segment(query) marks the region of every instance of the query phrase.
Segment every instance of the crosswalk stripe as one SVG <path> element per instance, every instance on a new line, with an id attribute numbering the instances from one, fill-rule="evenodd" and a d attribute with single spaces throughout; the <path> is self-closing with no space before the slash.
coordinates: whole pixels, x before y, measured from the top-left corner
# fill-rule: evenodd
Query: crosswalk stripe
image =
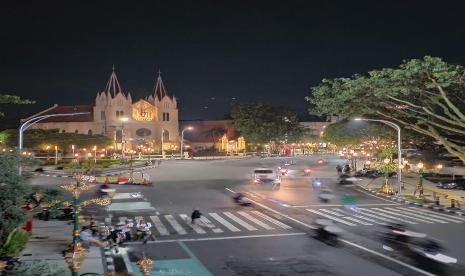
<path id="1" fill-rule="evenodd" d="M 358 208 L 358 210 L 366 214 L 366 212 L 373 213 L 377 216 L 387 217 L 391 219 L 397 220 L 410 224 L 419 224 L 416 222 L 414 222 L 402 219 L 403 218 L 399 218 L 382 213 L 373 211 L 373 210 L 361 208 Z"/>
<path id="2" fill-rule="evenodd" d="M 253 213 L 278 226 L 284 229 L 292 229 L 292 227 L 285 224 L 279 221 L 264 214 L 258 211 L 252 211 L 252 213 Z"/>
<path id="3" fill-rule="evenodd" d="M 458 223 L 462 223 L 464 222 L 455 219 L 455 217 L 449 218 L 439 213 L 435 213 L 431 214 L 422 212 L 420 211 L 423 211 L 417 208 L 411 209 L 404 207 L 399 207 L 399 209 L 404 210 L 410 212 L 416 213 L 420 215 L 425 216 L 427 215 L 431 217 L 440 219 L 452 222 Z"/>
<path id="4" fill-rule="evenodd" d="M 318 211 L 310 209 L 305 209 L 308 211 L 319 215 L 330 219 L 350 226 L 355 226 L 357 225 L 350 222 L 345 221 L 336 217 L 322 213 Z"/>
<path id="5" fill-rule="evenodd" d="M 210 216 L 227 228 L 231 231 L 233 232 L 237 232 L 241 231 L 240 229 L 233 225 L 229 222 L 222 218 L 222 217 L 215 213 L 209 213 Z"/>
<path id="6" fill-rule="evenodd" d="M 255 218 L 249 214 L 245 212 L 241 211 L 236 212 L 241 215 L 251 221 L 267 230 L 273 230 L 274 228 L 259 220 Z"/>
<path id="7" fill-rule="evenodd" d="M 384 222 L 394 223 L 395 221 L 384 217 L 375 215 L 368 213 L 363 213 L 363 216 L 366 216 L 378 219 L 379 220 L 386 221 Z M 362 213 L 359 207 L 356 212 L 359 214 Z"/>
<path id="8" fill-rule="evenodd" d="M 150 218 L 153 222 L 155 227 L 160 234 L 160 235 L 164 236 L 169 234 L 168 230 L 167 230 L 161 221 L 158 216 L 150 216 Z"/>
<path id="9" fill-rule="evenodd" d="M 190 223 L 190 217 L 185 214 L 181 214 L 179 215 L 182 219 L 182 220 L 186 221 L 186 224 L 197 233 L 200 234 L 206 234 L 206 231 L 202 229 L 199 225 L 193 224 Z"/>
<path id="10" fill-rule="evenodd" d="M 344 210 L 339 209 L 337 208 L 333 208 L 333 210 L 335 210 L 339 212 L 359 218 L 373 223 L 382 225 L 385 223 L 379 222 L 377 221 L 368 217 L 366 217 L 356 213 L 350 213 Z"/>
<path id="11" fill-rule="evenodd" d="M 400 212 L 395 212 L 384 209 L 378 208 L 371 208 L 374 210 L 380 211 L 386 213 L 397 216 L 403 217 L 414 220 L 423 222 L 426 223 L 433 224 L 435 223 L 428 220 L 414 217 L 402 214 L 398 213 Z"/>
<path id="12" fill-rule="evenodd" d="M 359 220 L 352 217 L 346 216 L 342 214 L 332 211 L 331 211 L 327 209 L 318 209 L 321 211 L 335 215 L 344 219 L 353 221 L 359 223 L 363 225 L 373 225 L 373 224 L 362 221 Z"/>
<path id="13" fill-rule="evenodd" d="M 408 215 L 414 217 L 418 217 L 429 220 L 434 222 L 441 223 L 448 223 L 450 222 L 438 219 L 427 217 L 424 215 L 417 214 L 413 212 L 406 211 L 393 208 L 384 208 L 395 212 L 400 212 L 400 213 Z"/>
<path id="14" fill-rule="evenodd" d="M 222 233 L 223 231 L 222 229 L 218 228 L 207 218 L 203 216 L 200 219 L 202 222 L 203 223 L 215 233 Z"/>
<path id="15" fill-rule="evenodd" d="M 258 229 L 251 225 L 246 222 L 238 217 L 229 212 L 222 212 L 231 219 L 245 228 L 250 231 L 254 231 L 258 230 Z"/>
<path id="16" fill-rule="evenodd" d="M 426 213 L 431 216 L 440 216 L 441 219 L 450 220 L 458 223 L 462 223 L 457 221 L 465 221 L 465 219 L 460 217 L 443 214 L 429 210 L 419 209 L 415 207 L 407 207 L 411 210 L 415 210 L 417 212 Z"/>
<path id="17" fill-rule="evenodd" d="M 188 233 L 183 229 L 183 228 L 175 219 L 172 215 L 165 215 L 165 217 L 170 224 L 176 231 L 177 232 L 181 235 L 184 235 Z"/>

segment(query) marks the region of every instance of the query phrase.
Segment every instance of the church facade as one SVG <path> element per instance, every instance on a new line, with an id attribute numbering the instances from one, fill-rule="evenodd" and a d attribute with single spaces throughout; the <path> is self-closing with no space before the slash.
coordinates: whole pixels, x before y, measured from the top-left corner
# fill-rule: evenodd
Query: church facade
<path id="1" fill-rule="evenodd" d="M 42 129 L 57 129 L 61 132 L 71 132 L 85 134 L 102 134 L 115 140 L 115 150 L 141 149 L 151 152 L 161 152 L 162 146 L 164 151 L 179 150 L 179 127 L 177 101 L 175 97 L 168 95 L 159 72 L 152 94 L 145 98 L 133 101 L 131 94 L 123 91 L 113 70 L 104 90 L 96 94 L 95 104 L 87 105 L 65 106 L 56 105 L 30 117 L 31 118 L 39 115 L 54 114 L 87 113 L 75 116 L 61 116 L 49 118 L 36 124 L 31 128 Z"/>

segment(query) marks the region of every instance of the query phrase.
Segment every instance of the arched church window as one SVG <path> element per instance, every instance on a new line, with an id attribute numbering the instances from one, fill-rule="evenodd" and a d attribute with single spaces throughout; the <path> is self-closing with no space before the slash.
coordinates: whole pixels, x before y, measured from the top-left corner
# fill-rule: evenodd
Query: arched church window
<path id="1" fill-rule="evenodd" d="M 168 130 L 164 130 L 163 135 L 163 140 L 165 141 L 169 141 L 169 131 Z"/>
<path id="2" fill-rule="evenodd" d="M 88 135 L 92 135 L 93 133 L 91 129 L 88 130 Z"/>
<path id="3" fill-rule="evenodd" d="M 123 116 L 124 114 L 124 112 L 122 111 L 120 111 L 120 116 Z"/>
<path id="4" fill-rule="evenodd" d="M 166 113 L 164 112 L 163 111 L 162 116 L 163 117 L 162 121 L 166 121 Z"/>
<path id="5" fill-rule="evenodd" d="M 120 112 L 118 111 L 116 111 L 116 117 L 118 118 L 120 116 Z"/>
<path id="6" fill-rule="evenodd" d="M 105 111 L 101 111 L 101 120 L 105 120 Z"/>
<path id="7" fill-rule="evenodd" d="M 170 119 L 169 115 L 170 115 L 168 111 L 166 114 L 166 121 L 169 121 Z"/>

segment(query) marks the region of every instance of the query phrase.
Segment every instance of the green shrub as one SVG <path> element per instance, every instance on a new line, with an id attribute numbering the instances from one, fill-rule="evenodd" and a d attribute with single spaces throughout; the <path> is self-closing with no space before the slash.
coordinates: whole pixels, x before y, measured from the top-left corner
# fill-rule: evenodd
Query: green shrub
<path id="1" fill-rule="evenodd" d="M 4 276 L 19 276 L 17 275 L 26 276 L 62 276 L 70 274 L 66 272 L 66 270 L 60 268 L 55 264 L 50 264 L 44 261 L 35 261 L 31 263 L 24 262 L 17 264 L 11 267 L 6 270 L 2 272 Z"/>
<path id="2" fill-rule="evenodd" d="M 29 234 L 25 231 L 21 229 L 16 229 L 11 234 L 10 238 L 6 243 L 0 250 L 0 256 L 5 256 L 14 257 L 18 255 L 25 247 L 29 239 Z"/>

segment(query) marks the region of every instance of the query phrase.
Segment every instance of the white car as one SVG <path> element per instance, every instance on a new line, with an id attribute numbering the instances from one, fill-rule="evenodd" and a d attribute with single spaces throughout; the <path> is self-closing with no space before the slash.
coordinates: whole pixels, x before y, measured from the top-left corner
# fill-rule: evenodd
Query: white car
<path id="1" fill-rule="evenodd" d="M 278 172 L 275 170 L 271 168 L 255 168 L 253 171 L 253 183 L 256 183 L 254 184 L 269 182 L 278 183 L 282 182 Z"/>

